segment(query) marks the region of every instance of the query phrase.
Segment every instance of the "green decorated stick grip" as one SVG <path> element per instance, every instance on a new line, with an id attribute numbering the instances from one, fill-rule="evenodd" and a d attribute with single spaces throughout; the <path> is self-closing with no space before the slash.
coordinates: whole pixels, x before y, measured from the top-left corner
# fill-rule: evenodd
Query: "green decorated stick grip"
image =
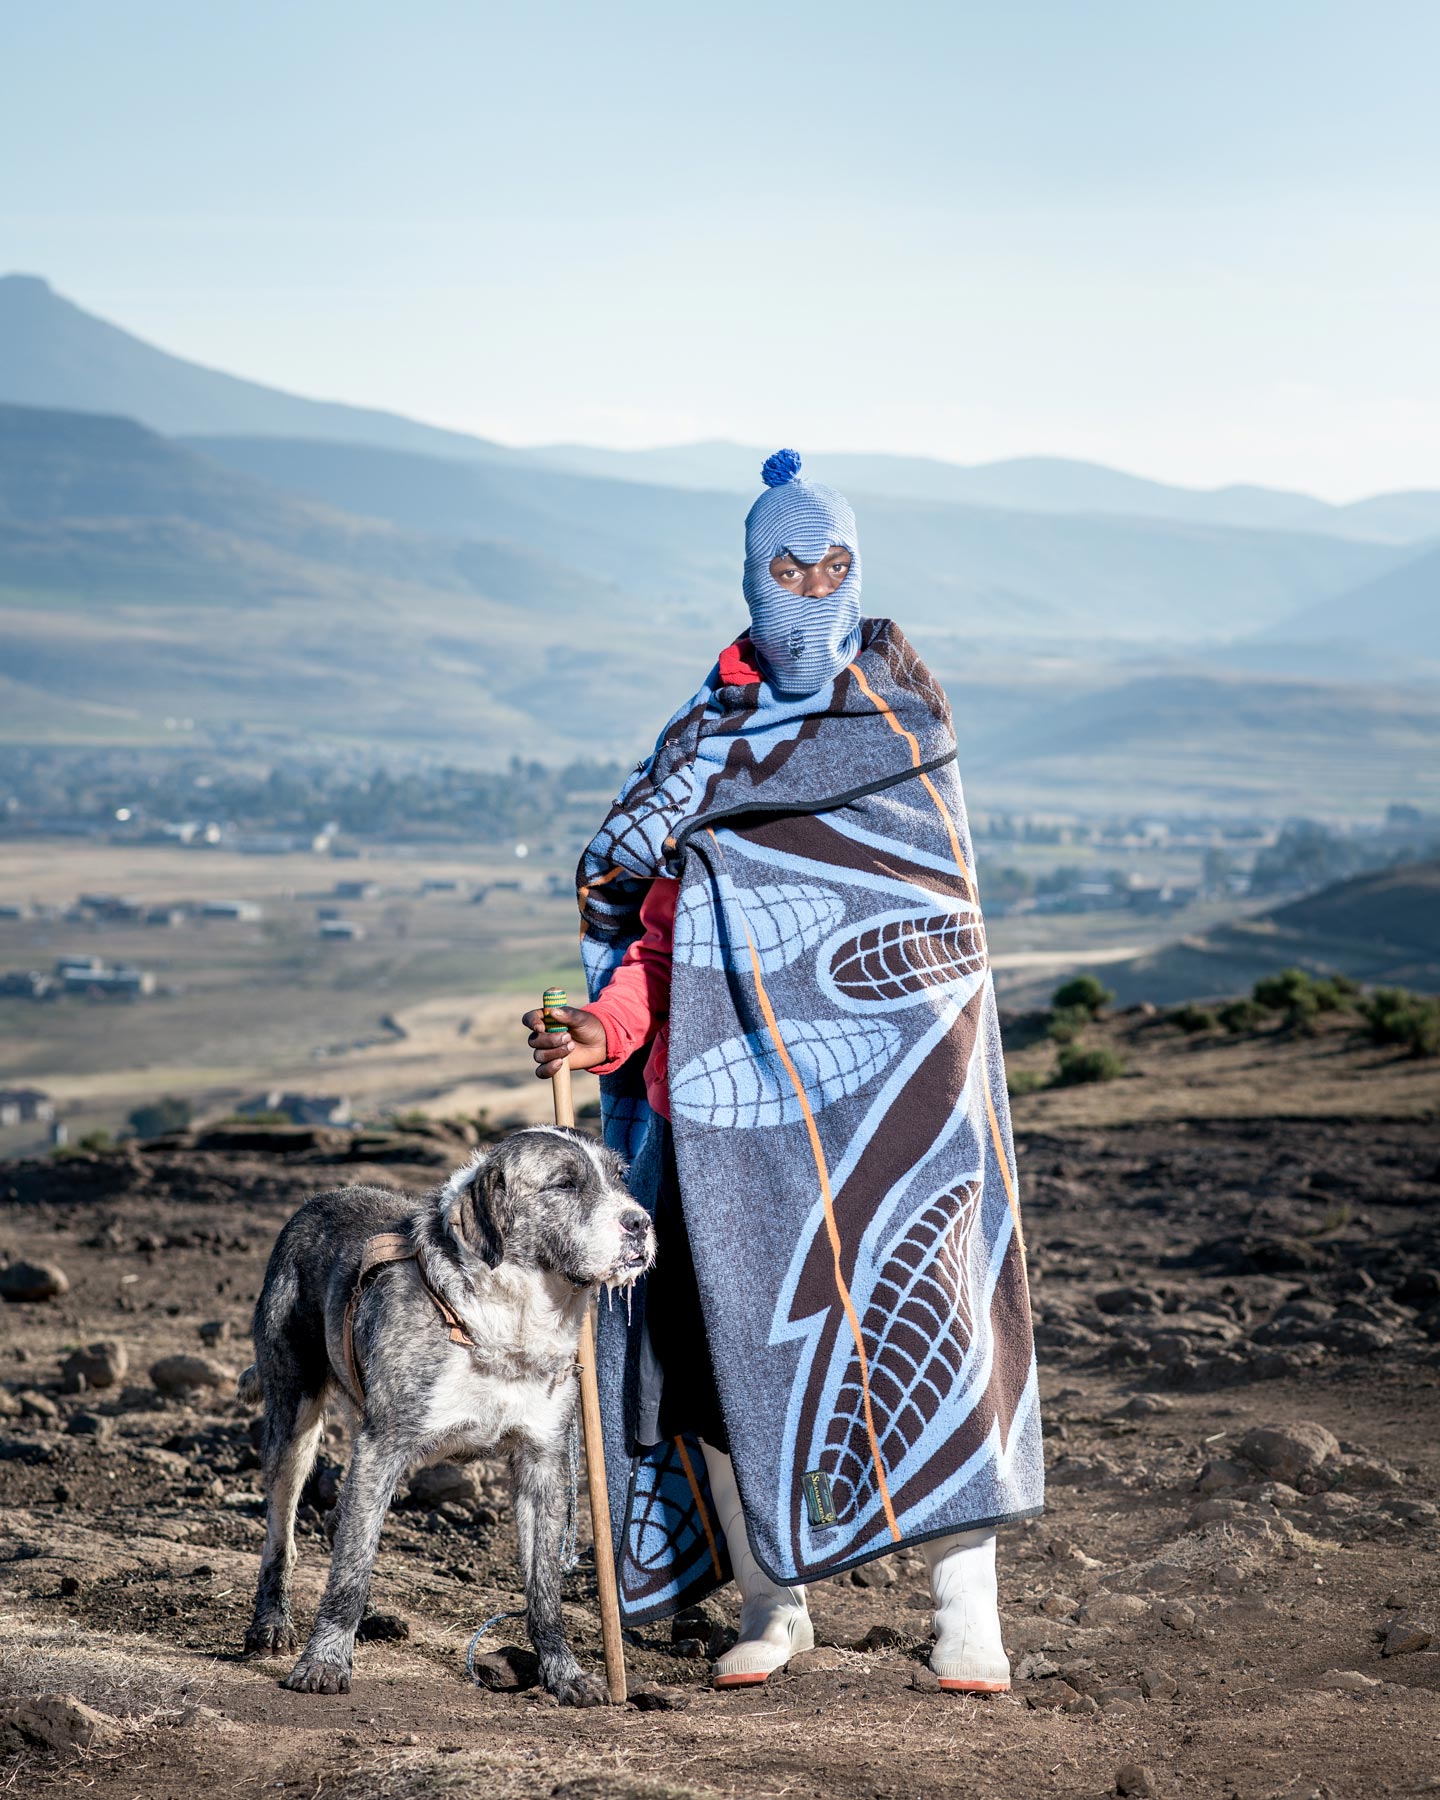
<path id="1" fill-rule="evenodd" d="M 542 998 L 542 1007 L 543 1021 L 547 1030 L 564 1030 L 565 1026 L 551 1016 L 555 1011 L 568 1006 L 567 991 L 559 986 L 545 989 Z"/>

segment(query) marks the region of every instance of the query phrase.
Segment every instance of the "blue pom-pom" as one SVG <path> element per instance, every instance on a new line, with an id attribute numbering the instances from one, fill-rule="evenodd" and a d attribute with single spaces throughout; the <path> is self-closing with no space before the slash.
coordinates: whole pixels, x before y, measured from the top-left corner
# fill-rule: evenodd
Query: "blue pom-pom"
<path id="1" fill-rule="evenodd" d="M 767 487 L 774 488 L 796 479 L 801 467 L 801 458 L 795 450 L 786 448 L 779 450 L 766 459 L 762 467 L 762 479 Z"/>

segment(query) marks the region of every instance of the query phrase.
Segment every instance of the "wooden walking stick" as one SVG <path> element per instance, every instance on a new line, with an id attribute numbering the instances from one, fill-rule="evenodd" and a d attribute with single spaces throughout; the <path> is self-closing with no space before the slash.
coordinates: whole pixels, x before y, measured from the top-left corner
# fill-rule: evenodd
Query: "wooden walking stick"
<path id="1" fill-rule="evenodd" d="M 589 1498 L 592 1516 L 595 1564 L 607 1680 L 612 1704 L 621 1705 L 628 1699 L 605 1461 L 597 1375 L 593 1298 L 587 1298 L 579 1341 L 579 1370 Z M 552 1081 L 555 1124 L 573 1129 L 575 1123 L 570 1065 L 567 1059 L 558 1066 Z M 552 1012 L 567 1005 L 566 990 L 558 988 L 545 989 L 541 1004 L 545 1029 L 565 1029 Z"/>

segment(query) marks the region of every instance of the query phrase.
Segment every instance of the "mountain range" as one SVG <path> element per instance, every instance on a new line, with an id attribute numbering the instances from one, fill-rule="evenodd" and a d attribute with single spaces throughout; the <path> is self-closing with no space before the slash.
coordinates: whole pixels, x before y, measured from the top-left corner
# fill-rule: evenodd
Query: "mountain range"
<path id="1" fill-rule="evenodd" d="M 220 726 L 455 746 L 466 757 L 586 747 L 630 756 L 745 620 L 737 591 L 742 497 L 754 493 L 761 450 L 726 443 L 629 453 L 570 446 L 520 450 L 387 414 L 294 396 L 180 360 L 83 311 L 34 276 L 0 278 L 0 710 L 3 735 L 144 736 L 164 713 L 200 714 Z M 1085 757 L 1117 779 L 1155 748 L 1186 763 L 1186 793 L 1207 742 L 1242 762 L 1258 732 L 1276 769 L 1296 744 L 1317 742 L 1317 716 L 1380 744 L 1430 744 L 1406 679 L 1440 670 L 1434 603 L 1440 556 L 1440 494 L 1383 495 L 1348 508 L 1263 488 L 1187 491 L 1085 463 L 1035 458 L 968 468 L 922 458 L 816 455 L 806 467 L 858 496 L 864 532 L 867 610 L 899 617 L 944 678 L 984 693 L 983 710 L 957 708 L 961 734 L 1019 780 L 1072 785 Z M 1388 748 L 1367 761 L 1365 794 L 1406 791 Z M 1252 662 L 1227 674 L 1225 655 Z"/>

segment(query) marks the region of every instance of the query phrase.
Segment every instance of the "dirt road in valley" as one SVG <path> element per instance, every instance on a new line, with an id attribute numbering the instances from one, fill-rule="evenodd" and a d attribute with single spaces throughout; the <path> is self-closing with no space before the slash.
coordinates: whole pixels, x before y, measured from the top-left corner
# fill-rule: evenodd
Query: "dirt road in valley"
<path id="1" fill-rule="evenodd" d="M 737 1615 L 733 1591 L 708 1603 L 705 1617 L 633 1633 L 628 1652 L 640 1706 L 572 1714 L 535 1691 L 480 1692 L 466 1681 L 462 1652 L 477 1622 L 516 1601 L 518 1580 L 501 1468 L 485 1464 L 398 1498 L 373 1582 L 374 1640 L 360 1645 L 352 1695 L 297 1697 L 276 1686 L 285 1666 L 239 1660 L 262 1534 L 251 1417 L 226 1385 L 167 1396 L 148 1374 L 157 1357 L 198 1354 L 230 1375 L 248 1359 L 247 1318 L 274 1232 L 305 1191 L 361 1176 L 419 1188 L 459 1158 L 463 1145 L 443 1132 L 345 1142 L 329 1133 L 193 1142 L 0 1169 L 0 1251 L 65 1270 L 69 1292 L 0 1313 L 0 1659 L 6 1696 L 70 1693 L 105 1715 L 88 1750 L 54 1756 L 1 1713 L 0 1792 L 35 1794 L 83 1786 L 99 1796 L 326 1795 L 791 1796 L 1101 1796 L 1117 1790 L 1240 1797 L 1422 1793 L 1440 1780 L 1440 1382 L 1440 1122 L 1432 1118 L 1170 1120 L 1060 1129 L 1021 1120 L 1019 1139 L 1043 1377 L 1051 1497 L 1043 1520 L 1001 1533 L 1001 1595 L 1015 1691 L 999 1701 L 942 1696 L 927 1675 L 928 1604 L 919 1557 L 904 1553 L 810 1592 L 821 1648 L 761 1689 L 721 1696 L 708 1690 L 706 1653 Z M 337 1421 L 302 1512 L 298 1608 L 303 1628 L 326 1571 L 325 1520 L 346 1445 Z M 65 1393 L 61 1365 L 72 1348 L 105 1341 L 126 1353 L 112 1384 Z M 600 1660 L 592 1584 L 582 1564 L 567 1609 L 582 1660 Z"/>

